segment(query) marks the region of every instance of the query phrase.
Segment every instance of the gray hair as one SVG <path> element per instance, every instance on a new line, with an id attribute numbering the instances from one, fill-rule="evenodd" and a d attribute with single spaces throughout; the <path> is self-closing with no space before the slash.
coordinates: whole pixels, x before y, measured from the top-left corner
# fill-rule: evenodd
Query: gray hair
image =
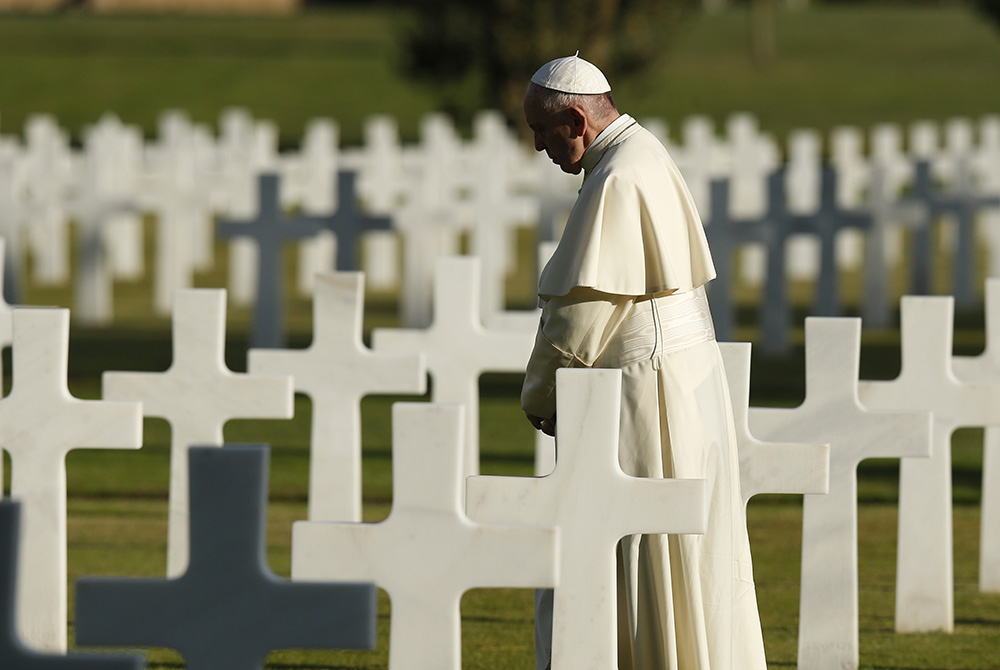
<path id="1" fill-rule="evenodd" d="M 573 106 L 578 106 L 584 109 L 592 118 L 601 119 L 609 115 L 617 113 L 617 109 L 610 92 L 598 94 L 576 94 L 566 93 L 543 87 L 532 82 L 530 86 L 533 95 L 537 96 L 543 111 L 550 114 L 558 112 Z"/>

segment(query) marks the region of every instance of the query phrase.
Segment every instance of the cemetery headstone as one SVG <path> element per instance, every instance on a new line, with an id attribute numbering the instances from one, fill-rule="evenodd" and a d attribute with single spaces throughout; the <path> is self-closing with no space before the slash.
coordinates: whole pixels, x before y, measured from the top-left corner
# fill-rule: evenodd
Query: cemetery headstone
<path id="1" fill-rule="evenodd" d="M 982 470 L 980 536 L 979 587 L 982 592 L 1000 593 L 1000 427 L 986 427 L 984 431 L 984 450 Z M 1000 378 L 1000 335 L 1000 278 L 991 278 L 986 281 L 986 347 L 982 354 L 975 356 L 957 356 L 953 358 L 952 365 L 956 376 L 963 382 L 982 383 L 996 383 Z"/>
<path id="2" fill-rule="evenodd" d="M 21 501 L 23 518 L 20 557 L 18 618 L 22 640 L 34 649 L 65 653 L 67 646 L 67 615 L 66 478 L 65 457 L 76 448 L 139 448 L 142 443 L 141 409 L 138 403 L 81 400 L 70 395 L 67 385 L 69 334 L 69 310 L 62 309 L 17 308 L 13 315 L 12 385 L 10 394 L 0 401 L 0 442 L 11 457 L 11 497 Z"/>
<path id="3" fill-rule="evenodd" d="M 960 426 L 999 426 L 1000 385 L 965 383 L 957 379 L 952 369 L 954 301 L 952 297 L 926 297 L 904 296 L 901 307 L 901 338 L 902 360 L 900 376 L 891 381 L 864 381 L 859 386 L 859 398 L 868 409 L 930 411 L 932 415 L 932 449 L 929 459 L 904 459 L 900 466 L 899 527 L 897 558 L 896 632 L 952 631 L 954 623 L 951 442 L 952 432 Z"/>
<path id="4" fill-rule="evenodd" d="M 860 319 L 810 317 L 806 321 L 806 394 L 804 402 L 796 408 L 750 408 L 750 430 L 763 439 L 829 443 L 829 492 L 825 495 L 805 495 L 803 507 L 802 563 L 800 601 L 798 663 L 802 668 L 858 668 L 859 658 L 858 567 L 857 534 L 857 466 L 862 459 L 879 457 L 926 456 L 930 454 L 930 418 L 927 413 L 871 412 L 858 401 L 861 328 Z"/>
<path id="5" fill-rule="evenodd" d="M 284 316 L 284 246 L 287 241 L 314 236 L 319 230 L 319 223 L 309 217 L 285 218 L 280 205 L 278 176 L 274 174 L 264 174 L 259 177 L 259 204 L 257 218 L 247 221 L 221 219 L 218 224 L 219 235 L 223 237 L 247 236 L 256 242 L 258 253 L 258 278 L 251 344 L 257 348 L 279 348 L 283 346 L 285 337 Z"/>
<path id="6" fill-rule="evenodd" d="M 398 354 L 372 351 L 362 343 L 364 296 L 364 275 L 360 273 L 327 273 L 317 275 L 313 311 L 313 343 L 305 350 L 249 350 L 249 367 L 250 374 L 269 375 L 291 375 L 296 390 L 310 396 L 312 403 L 310 442 L 309 520 L 361 522 L 362 481 L 361 418 L 360 403 L 363 396 L 374 393 L 425 393 L 426 369 L 421 353 Z"/>
<path id="7" fill-rule="evenodd" d="M 180 651 L 189 670 L 263 670 L 266 655 L 276 648 L 372 648 L 375 643 L 376 604 L 375 587 L 370 584 L 294 583 L 276 576 L 267 565 L 265 536 L 268 487 L 268 451 L 265 445 L 231 445 L 221 449 L 193 447 L 190 453 L 191 562 L 185 574 L 175 579 L 82 578 L 77 582 L 76 635 L 79 645 L 169 647 Z"/>
<path id="8" fill-rule="evenodd" d="M 480 281 L 479 260 L 471 257 L 447 257 L 439 259 L 434 284 L 434 321 L 428 329 L 374 329 L 372 339 L 375 352 L 395 352 L 424 353 L 431 378 L 432 401 L 440 403 L 460 403 L 466 407 L 465 448 L 462 460 L 469 474 L 477 474 L 479 469 L 479 376 L 485 372 L 523 372 L 533 344 L 533 336 L 523 331 L 486 330 L 480 320 Z"/>
<path id="9" fill-rule="evenodd" d="M 166 419 L 171 424 L 171 443 L 167 573 L 170 578 L 184 573 L 188 559 L 188 471 L 187 456 L 190 445 L 223 445 L 223 426 L 228 420 L 236 418 L 291 418 L 293 414 L 293 391 L 291 378 L 232 373 L 224 361 L 226 291 L 218 289 L 189 289 L 178 292 L 173 319 L 173 362 L 166 372 L 105 372 L 102 379 L 104 398 L 142 401 L 142 414 Z"/>
<path id="10" fill-rule="evenodd" d="M 391 603 L 389 667 L 458 670 L 461 666 L 460 598 L 467 589 L 546 586 L 556 584 L 557 533 L 554 529 L 479 524 L 466 516 L 463 501 L 466 472 L 462 407 L 455 405 L 398 402 L 393 408 L 393 508 L 386 520 L 373 524 L 349 524 L 326 522 L 296 522 L 292 530 L 292 574 L 294 579 L 371 580 L 388 592 Z"/>
<path id="11" fill-rule="evenodd" d="M 481 523 L 513 523 L 558 528 L 559 548 L 558 582 L 553 595 L 552 669 L 616 667 L 617 630 L 615 608 L 616 548 L 621 537 L 636 533 L 704 533 L 707 523 L 705 481 L 630 477 L 619 466 L 618 438 L 621 394 L 621 370 L 604 369 L 562 369 L 557 372 L 557 444 L 562 445 L 554 471 L 546 477 L 471 477 L 467 483 L 467 507 L 470 518 Z"/>

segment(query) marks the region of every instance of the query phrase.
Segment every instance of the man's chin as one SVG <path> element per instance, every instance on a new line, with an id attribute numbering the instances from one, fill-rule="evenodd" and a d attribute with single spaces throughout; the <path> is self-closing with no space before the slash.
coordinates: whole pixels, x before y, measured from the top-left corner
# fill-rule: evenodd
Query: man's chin
<path id="1" fill-rule="evenodd" d="M 577 175 L 581 172 L 582 168 L 581 164 L 578 162 L 567 166 L 560 164 L 558 165 L 563 172 L 574 175 Z"/>

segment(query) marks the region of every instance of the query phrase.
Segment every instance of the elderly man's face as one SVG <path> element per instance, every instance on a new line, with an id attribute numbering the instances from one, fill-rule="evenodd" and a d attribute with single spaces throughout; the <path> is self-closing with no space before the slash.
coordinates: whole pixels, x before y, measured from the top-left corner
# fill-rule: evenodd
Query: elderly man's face
<path id="1" fill-rule="evenodd" d="M 580 164 L 585 148 L 583 132 L 586 123 L 579 110 L 571 108 L 552 113 L 545 112 L 542 107 L 540 97 L 536 92 L 529 88 L 524 100 L 524 113 L 527 124 L 533 132 L 535 150 L 545 151 L 549 158 L 565 172 L 578 175 L 582 168 Z"/>

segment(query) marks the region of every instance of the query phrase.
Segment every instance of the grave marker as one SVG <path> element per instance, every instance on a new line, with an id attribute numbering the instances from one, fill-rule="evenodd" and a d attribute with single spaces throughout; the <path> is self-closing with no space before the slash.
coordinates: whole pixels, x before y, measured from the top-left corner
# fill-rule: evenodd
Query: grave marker
<path id="1" fill-rule="evenodd" d="M 280 205 L 278 176 L 274 174 L 262 174 L 259 178 L 259 204 L 256 218 L 246 221 L 221 219 L 218 224 L 219 235 L 226 238 L 235 237 L 248 237 L 256 242 L 258 255 L 257 290 L 251 342 L 255 348 L 279 348 L 283 346 L 285 334 L 284 321 L 284 246 L 287 241 L 315 236 L 321 226 L 311 217 L 285 218 Z"/>
<path id="2" fill-rule="evenodd" d="M 981 592 L 1000 593 L 1000 427 L 985 427 L 984 432 L 984 450 L 982 470 L 980 537 L 979 586 Z M 985 295 L 986 329 L 986 345 L 982 354 L 977 356 L 955 356 L 952 360 L 953 372 L 962 382 L 977 383 L 996 383 L 1000 378 L 1000 330 L 1000 278 L 991 278 L 986 281 Z"/>
<path id="3" fill-rule="evenodd" d="M 0 442 L 11 457 L 11 497 L 21 500 L 23 518 L 20 557 L 18 620 L 22 637 L 27 645 L 43 651 L 66 652 L 67 611 L 66 482 L 66 454 L 77 448 L 139 448 L 142 443 L 141 409 L 138 403 L 79 400 L 68 393 L 67 382 L 70 311 L 63 309 L 17 308 L 13 313 L 12 385 L 10 394 L 0 401 Z"/>
<path id="4" fill-rule="evenodd" d="M 360 401 L 365 395 L 373 393 L 424 393 L 426 389 L 426 368 L 421 354 L 397 354 L 372 351 L 362 343 L 364 295 L 364 275 L 360 273 L 317 274 L 313 313 L 313 343 L 305 350 L 250 350 L 248 370 L 253 374 L 270 375 L 291 375 L 296 390 L 309 396 L 312 401 L 309 494 L 309 521 L 361 522 L 362 488 L 361 484 L 362 454 Z"/>
<path id="5" fill-rule="evenodd" d="M 704 533 L 707 523 L 705 481 L 630 477 L 620 469 L 618 439 L 621 393 L 621 371 L 616 369 L 557 370 L 557 442 L 564 445 L 552 474 L 544 477 L 471 477 L 467 482 L 469 516 L 480 523 L 515 523 L 558 528 L 559 552 L 558 580 L 553 597 L 552 670 L 572 668 L 617 668 L 617 633 L 615 607 L 616 547 L 623 536 L 638 533 Z"/>
<path id="6" fill-rule="evenodd" d="M 143 401 L 143 415 L 164 418 L 171 424 L 171 459 L 167 575 L 173 577 L 183 574 L 188 562 L 188 448 L 194 444 L 223 444 L 223 425 L 233 418 L 293 418 L 293 392 L 291 379 L 287 377 L 272 377 L 232 373 L 224 362 L 226 291 L 218 289 L 187 289 L 177 292 L 173 321 L 173 362 L 166 372 L 105 372 L 103 376 L 104 398 Z"/>
<path id="7" fill-rule="evenodd" d="M 369 216 L 362 211 L 358 199 L 356 186 L 357 172 L 349 170 L 340 170 L 337 175 L 337 206 L 333 214 L 327 217 L 318 216 L 310 217 L 336 235 L 336 265 L 334 269 L 341 271 L 350 271 L 357 270 L 359 265 L 357 258 L 359 243 L 364 234 L 370 231 L 388 231 L 392 229 L 392 218 L 385 216 Z"/>
<path id="8" fill-rule="evenodd" d="M 0 667 L 12 670 L 141 670 L 146 667 L 143 657 L 139 655 L 126 656 L 96 655 L 92 654 L 52 655 L 41 654 L 24 645 L 17 633 L 15 617 L 17 596 L 18 540 L 20 503 L 8 500 L 0 500 Z"/>
<path id="9" fill-rule="evenodd" d="M 798 662 L 802 668 L 858 668 L 859 661 L 858 566 L 857 537 L 857 467 L 861 460 L 878 457 L 925 456 L 930 453 L 930 418 L 927 413 L 871 412 L 858 401 L 861 324 L 859 319 L 806 318 L 806 394 L 804 402 L 796 408 L 750 408 L 750 429 L 763 439 L 830 443 L 829 492 L 825 495 L 805 495 L 803 506 L 802 568 L 800 600 Z"/>
<path id="10" fill-rule="evenodd" d="M 432 382 L 432 401 L 439 403 L 458 403 L 466 406 L 465 445 L 463 459 L 469 475 L 479 472 L 479 376 L 485 372 L 523 372 L 533 345 L 533 336 L 523 331 L 486 330 L 480 320 L 480 281 L 479 260 L 471 257 L 447 257 L 438 260 L 434 286 L 434 319 L 430 327 L 424 330 L 404 329 L 374 329 L 372 338 L 374 351 L 424 353 Z"/>
<path id="11" fill-rule="evenodd" d="M 935 222 L 943 215 L 954 215 L 958 228 L 958 241 L 952 261 L 952 293 L 959 308 L 974 306 L 977 301 L 974 285 L 976 274 L 975 235 L 975 215 L 978 210 L 1000 205 L 1000 196 L 978 196 L 971 192 L 968 165 L 958 166 L 958 187 L 951 192 L 943 193 L 934 188 L 930 162 L 922 160 L 915 164 L 912 199 L 922 202 L 926 209 L 926 219 L 912 231 L 910 278 L 911 292 L 920 295 L 928 295 L 933 293 L 932 271 L 936 264 L 933 230 Z"/>
<path id="12" fill-rule="evenodd" d="M 393 507 L 385 521 L 373 524 L 348 524 L 325 522 L 298 522 L 293 525 L 292 548 L 293 579 L 329 579 L 372 580 L 389 593 L 392 608 L 388 667 L 458 670 L 461 666 L 460 597 L 467 589 L 546 586 L 556 583 L 556 530 L 515 526 L 480 525 L 465 515 L 463 500 L 466 471 L 462 407 L 452 404 L 398 403 L 393 406 Z"/>
<path id="13" fill-rule="evenodd" d="M 952 297 L 926 297 L 904 296 L 902 300 L 901 340 L 902 360 L 900 375 L 893 381 L 866 381 L 859 385 L 860 400 L 869 408 L 891 410 L 916 410 L 932 412 L 933 448 L 928 460 L 903 460 L 900 469 L 900 479 L 897 558 L 896 632 L 952 631 L 954 626 L 951 435 L 958 426 L 1000 426 L 1000 384 L 963 383 L 952 371 L 954 301 Z"/>
<path id="14" fill-rule="evenodd" d="M 740 473 L 741 493 L 745 508 L 751 497 L 760 494 L 825 494 L 829 491 L 830 461 L 828 444 L 767 442 L 757 439 L 750 430 L 749 419 L 751 343 L 721 342 L 719 346 L 724 363 L 732 405 L 740 458 Z"/>
<path id="15" fill-rule="evenodd" d="M 192 447 L 190 454 L 191 563 L 186 572 L 175 580 L 87 578 L 77 581 L 76 634 L 79 645 L 169 647 L 180 651 L 189 670 L 263 670 L 266 654 L 278 648 L 372 648 L 375 643 L 376 599 L 374 585 L 296 583 L 277 577 L 267 565 L 265 536 L 268 483 L 268 451 L 265 445 L 236 445 L 224 447 Z"/>

